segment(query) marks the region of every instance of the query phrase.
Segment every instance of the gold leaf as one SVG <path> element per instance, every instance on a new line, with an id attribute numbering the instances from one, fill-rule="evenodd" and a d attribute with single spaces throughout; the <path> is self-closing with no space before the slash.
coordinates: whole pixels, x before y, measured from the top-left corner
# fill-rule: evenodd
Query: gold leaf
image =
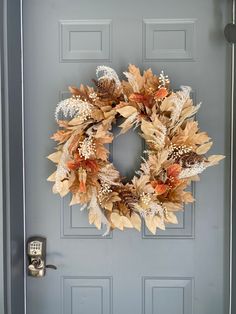
<path id="1" fill-rule="evenodd" d="M 121 216 L 122 224 L 123 222 L 124 227 L 129 228 L 133 228 L 133 226 L 131 222 L 128 218 L 129 217 Z"/>
<path id="2" fill-rule="evenodd" d="M 133 226 L 129 219 L 128 218 L 124 216 L 120 216 L 119 214 L 115 212 L 116 213 L 112 213 L 110 217 L 111 221 L 114 225 L 116 227 L 121 230 L 125 229 L 124 228 L 124 227 L 129 228 L 133 228 Z"/>
<path id="3" fill-rule="evenodd" d="M 144 83 L 144 79 L 141 74 L 139 68 L 138 68 L 134 65 L 130 64 L 128 68 L 129 72 L 124 72 L 125 75 L 128 79 L 129 83 L 132 87 L 134 92 L 139 92 L 143 87 Z"/>
<path id="4" fill-rule="evenodd" d="M 82 118 L 80 117 L 76 117 L 74 118 L 71 120 L 70 120 L 68 124 L 71 126 L 74 126 L 82 124 L 84 122 Z"/>
<path id="5" fill-rule="evenodd" d="M 180 211 L 184 208 L 183 207 L 182 203 L 165 202 L 164 205 L 164 206 L 167 210 L 168 212 L 172 211 L 170 212 Z"/>
<path id="6" fill-rule="evenodd" d="M 75 205 L 80 203 L 80 200 L 79 193 L 74 193 L 76 194 L 72 194 L 72 198 L 70 204 L 69 203 L 70 206 Z"/>
<path id="7" fill-rule="evenodd" d="M 112 111 L 104 112 L 104 117 L 107 119 L 111 117 L 114 117 L 116 113 L 116 111 L 114 110 L 110 110 Z"/>
<path id="8" fill-rule="evenodd" d="M 151 216 L 147 216 L 146 218 L 145 216 L 145 222 L 147 227 L 151 233 L 155 235 L 156 233 L 156 223 L 154 219 L 155 218 Z"/>
<path id="9" fill-rule="evenodd" d="M 192 195 L 191 192 L 187 192 L 183 193 L 183 198 L 182 198 L 184 203 L 191 203 L 195 201 L 195 200 Z"/>
<path id="10" fill-rule="evenodd" d="M 207 143 L 206 143 L 200 146 L 196 149 L 196 153 L 199 155 L 205 154 L 212 146 L 213 142 L 209 142 Z"/>
<path id="11" fill-rule="evenodd" d="M 124 228 L 123 224 L 120 218 L 121 216 L 117 213 L 112 213 L 110 217 L 111 221 L 112 222 L 114 226 L 121 230 L 125 229 Z"/>
<path id="12" fill-rule="evenodd" d="M 165 217 L 167 222 L 170 223 L 174 224 L 178 224 L 178 221 L 176 215 L 172 212 L 168 212 L 166 213 L 166 217 Z"/>
<path id="13" fill-rule="evenodd" d="M 111 202 L 107 202 L 104 204 L 104 208 L 109 211 L 112 211 L 113 205 L 113 203 Z"/>
<path id="14" fill-rule="evenodd" d="M 48 158 L 48 159 L 55 163 L 59 163 L 62 153 L 61 151 L 58 151 L 53 153 L 46 157 Z"/>
<path id="15" fill-rule="evenodd" d="M 150 122 L 145 121 L 147 120 L 142 119 L 141 128 L 142 131 L 145 135 L 152 136 L 154 132 L 154 127 L 152 123 Z"/>
<path id="16" fill-rule="evenodd" d="M 94 120 L 96 121 L 100 121 L 104 119 L 104 117 L 103 113 L 100 109 L 96 109 L 94 108 L 91 115 Z"/>
<path id="17" fill-rule="evenodd" d="M 59 143 L 63 143 L 68 140 L 72 133 L 72 130 L 58 130 L 56 133 L 55 132 L 51 138 L 52 139 L 55 141 L 58 141 Z"/>
<path id="18" fill-rule="evenodd" d="M 165 230 L 165 225 L 163 219 L 162 219 L 158 216 L 154 216 L 154 221 L 156 225 L 156 227 L 162 230 Z"/>
<path id="19" fill-rule="evenodd" d="M 125 117 L 126 118 L 132 115 L 132 114 L 137 112 L 137 109 L 135 107 L 131 106 L 127 106 L 117 109 L 117 112 L 119 112 L 121 116 Z"/>
<path id="20" fill-rule="evenodd" d="M 223 155 L 212 155 L 208 157 L 208 161 L 209 163 L 205 165 L 210 166 L 217 165 L 219 162 L 220 161 L 224 159 L 226 157 Z"/>
<path id="21" fill-rule="evenodd" d="M 56 180 L 56 171 L 52 173 L 47 179 L 47 181 L 51 182 L 55 182 Z"/>
<path id="22" fill-rule="evenodd" d="M 139 231 L 141 231 L 141 219 L 139 215 L 136 213 L 134 212 L 131 214 L 131 218 L 130 219 L 133 226 L 133 227 Z"/>
<path id="23" fill-rule="evenodd" d="M 96 228 L 100 230 L 101 228 L 101 216 L 97 214 L 97 213 L 92 210 L 90 210 L 89 213 L 89 222 L 90 224 L 94 224 L 96 227 Z"/>
<path id="24" fill-rule="evenodd" d="M 132 127 L 135 122 L 137 115 L 137 113 L 134 113 L 126 119 L 121 125 L 118 126 L 123 129 L 121 130 L 120 134 L 124 134 L 125 133 L 131 128 L 132 128 Z"/>
<path id="25" fill-rule="evenodd" d="M 53 189 L 52 189 L 54 194 L 59 193 L 61 197 L 63 197 L 70 192 L 69 188 L 69 184 L 68 180 L 65 180 L 61 182 L 57 182 L 57 184 L 54 184 Z"/>
<path id="26" fill-rule="evenodd" d="M 166 128 L 157 117 L 156 117 L 153 122 L 149 122 L 143 119 L 142 118 L 141 129 L 143 133 L 142 135 L 146 140 L 146 141 L 152 144 L 153 144 L 156 149 L 159 149 L 163 147 L 165 143 L 166 133 L 167 129 Z"/>

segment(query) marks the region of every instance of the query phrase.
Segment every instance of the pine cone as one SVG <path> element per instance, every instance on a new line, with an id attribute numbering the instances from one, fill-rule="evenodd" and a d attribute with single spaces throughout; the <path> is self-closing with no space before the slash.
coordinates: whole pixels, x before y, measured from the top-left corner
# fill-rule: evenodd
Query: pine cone
<path id="1" fill-rule="evenodd" d="M 176 163 L 180 164 L 183 168 L 189 168 L 195 164 L 197 164 L 201 163 L 204 159 L 204 157 L 192 151 L 191 148 L 184 145 L 176 146 L 178 145 L 173 144 L 171 148 L 171 151 L 168 157 L 168 159 L 173 159 Z"/>
<path id="2" fill-rule="evenodd" d="M 99 81 L 93 80 L 97 88 L 98 96 L 103 97 L 101 98 L 106 97 L 104 98 L 112 96 L 114 93 L 116 88 L 116 84 L 114 80 L 104 79 L 97 80 Z"/>
<path id="3" fill-rule="evenodd" d="M 197 164 L 201 163 L 204 159 L 204 157 L 196 153 L 191 151 L 192 152 L 188 152 L 179 157 L 178 160 L 175 160 L 184 168 L 189 168 L 195 164 Z"/>
<path id="4" fill-rule="evenodd" d="M 135 203 L 139 202 L 138 201 L 137 197 L 132 193 L 132 191 L 126 188 L 125 189 L 121 189 L 119 192 L 119 195 L 123 204 L 128 208 L 131 210 L 135 209 L 134 208 Z"/>

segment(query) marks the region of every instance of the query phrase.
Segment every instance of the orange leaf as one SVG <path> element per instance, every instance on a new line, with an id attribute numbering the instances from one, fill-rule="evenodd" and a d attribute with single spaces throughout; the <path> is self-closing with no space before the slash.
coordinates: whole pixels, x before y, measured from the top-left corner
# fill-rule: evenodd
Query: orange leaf
<path id="1" fill-rule="evenodd" d="M 67 168 L 71 170 L 75 170 L 79 168 L 79 167 L 78 163 L 77 163 L 73 161 L 68 161 L 67 164 Z"/>
<path id="2" fill-rule="evenodd" d="M 168 185 L 165 184 L 160 181 L 152 181 L 151 184 L 155 190 L 155 191 L 157 195 L 161 195 L 165 193 L 168 189 L 169 188 Z"/>
<path id="3" fill-rule="evenodd" d="M 167 176 L 170 177 L 178 177 L 179 173 L 180 175 L 181 170 L 181 166 L 178 164 L 174 164 L 170 165 L 167 169 Z"/>
<path id="4" fill-rule="evenodd" d="M 84 182 L 82 181 L 80 181 L 79 188 L 80 192 L 85 193 L 86 193 L 86 186 Z"/>
<path id="5" fill-rule="evenodd" d="M 143 103 L 146 106 L 150 108 L 151 108 L 153 104 L 152 103 L 152 98 L 153 100 L 152 96 L 148 95 L 146 95 L 139 93 L 134 93 L 130 95 L 129 100 L 135 102 L 139 103 Z"/>
<path id="6" fill-rule="evenodd" d="M 166 88 L 164 87 L 162 87 L 156 92 L 154 97 L 159 100 L 160 99 L 161 99 L 165 98 L 168 94 L 168 92 Z"/>
<path id="7" fill-rule="evenodd" d="M 97 164 L 96 160 L 87 159 L 86 161 L 84 158 L 83 158 L 77 153 L 75 153 L 74 156 L 74 160 L 68 161 L 67 164 L 68 169 L 72 170 L 76 170 L 80 168 L 80 167 L 87 170 L 91 170 L 90 171 L 95 173 L 98 172 L 99 168 L 98 164 Z"/>

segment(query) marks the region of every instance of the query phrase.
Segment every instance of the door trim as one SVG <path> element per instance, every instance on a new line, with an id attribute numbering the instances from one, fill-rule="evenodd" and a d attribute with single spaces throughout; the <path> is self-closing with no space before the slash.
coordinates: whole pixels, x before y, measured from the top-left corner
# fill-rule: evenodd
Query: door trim
<path id="1" fill-rule="evenodd" d="M 1 297 L 4 297 L 1 310 L 5 314 L 24 314 L 24 289 L 25 285 L 24 280 L 24 231 L 23 188 L 23 172 L 22 168 L 23 162 L 22 131 L 22 92 L 23 88 L 22 84 L 21 43 L 21 6 L 22 2 L 19 0 L 0 0 L 0 26 L 1 34 L 0 38 L 1 44 L 1 119 L 1 136 L 2 156 L 0 150 L 0 157 L 3 171 L 0 175 L 0 188 L 3 192 L 0 196 L 1 207 L 0 212 L 1 225 L 0 230 L 0 238 L 4 240 L 1 246 L 0 265 L 4 266 L 0 269 L 0 273 L 4 280 L 3 292 L 1 286 Z"/>
<path id="2" fill-rule="evenodd" d="M 234 193 L 233 193 L 235 186 L 235 166 L 234 168 L 235 154 L 234 150 L 235 144 L 235 121 L 236 123 L 235 116 L 234 104 L 235 100 L 235 45 L 233 42 L 231 49 L 231 95 L 230 99 L 231 103 L 230 109 L 231 119 L 230 124 L 231 122 L 230 135 L 230 213 L 229 222 L 230 226 L 229 235 L 229 249 L 230 253 L 229 262 L 229 293 L 230 297 L 229 304 L 229 314 L 234 313 L 236 308 L 235 301 L 231 302 L 236 298 L 232 298 L 233 295 L 235 295 L 235 284 L 233 280 L 233 261 L 235 253 L 235 248 L 233 248 L 233 222 L 235 219 L 235 214 L 233 213 L 233 209 L 235 201 Z M 232 0 L 232 23 L 235 24 L 235 0 Z"/>
<path id="3" fill-rule="evenodd" d="M 26 286 L 25 263 L 25 215 L 24 192 L 24 130 L 22 126 L 24 125 L 23 116 L 23 57 L 22 11 L 23 0 L 0 0 L 0 83 L 1 87 L 0 94 L 0 201 L 0 314 L 26 314 Z M 229 236 L 230 240 L 229 273 L 229 314 L 233 314 L 236 309 L 236 298 L 232 298 L 236 295 L 236 277 L 234 274 L 236 267 L 236 245 L 232 246 L 236 241 L 236 230 L 233 229 L 233 224 L 236 223 L 236 205 L 236 194 L 234 197 L 233 192 L 236 186 L 236 171 L 234 171 L 234 165 L 236 158 L 235 144 L 236 138 L 235 133 L 236 113 L 234 110 L 234 103 L 236 100 L 235 91 L 236 85 L 234 80 L 235 70 L 235 52 L 234 45 L 232 45 L 231 58 L 232 73 L 231 78 L 231 126 L 230 139 L 231 145 L 230 168 L 230 232 Z M 231 8 L 233 8 L 233 22 L 235 18 L 235 0 L 231 0 Z M 16 148 L 15 142 L 19 143 Z"/>
<path id="4" fill-rule="evenodd" d="M 4 220 L 3 213 L 3 201 L 2 186 L 3 188 L 2 181 L 3 176 L 2 171 L 2 128 L 0 128 L 0 314 L 4 314 L 5 304 L 4 297 L 5 295 L 4 290 L 4 254 L 5 250 L 4 245 L 4 240 L 3 236 L 4 232 L 3 227 L 4 226 L 3 221 Z M 2 62 L 3 54 L 2 47 L 3 49 L 2 40 L 0 43 L 0 61 L 1 59 L 0 66 L 0 84 L 1 88 L 0 91 L 0 121 L 2 121 L 2 104 L 3 92 L 2 88 L 3 80 L 3 71 L 2 67 L 3 63 Z M 3 26 L 1 22 L 0 29 L 0 39 L 3 38 Z M 1 0 L 0 5 L 0 12 L 3 12 L 3 4 Z M 0 19 L 3 20 L 3 14 L 1 14 Z"/>
<path id="5" fill-rule="evenodd" d="M 234 193 L 236 186 L 236 171 L 235 167 L 236 155 L 236 111 L 234 107 L 236 102 L 236 54 L 235 43 L 233 43 L 231 49 L 231 164 L 230 193 L 230 279 L 230 296 L 229 313 L 231 314 L 235 313 L 236 309 L 236 279 L 235 275 L 236 271 L 236 228 L 232 227 L 236 224 L 236 196 Z M 236 0 L 232 0 L 231 13 L 232 11 L 232 23 L 235 24 L 236 20 Z"/>

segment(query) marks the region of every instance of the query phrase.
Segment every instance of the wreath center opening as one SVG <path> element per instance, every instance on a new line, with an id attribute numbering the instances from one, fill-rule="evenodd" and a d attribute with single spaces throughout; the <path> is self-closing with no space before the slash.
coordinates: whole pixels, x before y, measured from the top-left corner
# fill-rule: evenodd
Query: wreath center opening
<path id="1" fill-rule="evenodd" d="M 134 130 L 132 129 L 123 134 L 119 135 L 120 131 L 119 125 L 125 120 L 121 117 L 117 119 L 117 123 L 113 125 L 112 132 L 114 137 L 112 142 L 109 147 L 110 153 L 110 162 L 112 162 L 115 168 L 120 172 L 123 184 L 131 182 L 136 173 L 140 168 L 142 161 L 143 152 L 145 148 L 145 143 L 143 139 L 139 136 L 140 129 L 138 128 Z"/>

